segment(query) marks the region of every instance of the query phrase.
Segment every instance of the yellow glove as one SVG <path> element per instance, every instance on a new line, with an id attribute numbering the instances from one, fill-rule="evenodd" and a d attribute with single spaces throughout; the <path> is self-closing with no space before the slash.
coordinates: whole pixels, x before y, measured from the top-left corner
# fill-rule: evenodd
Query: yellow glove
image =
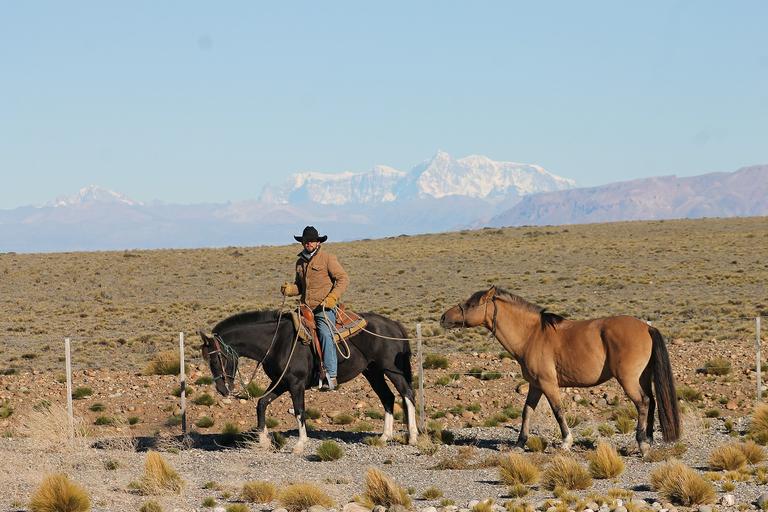
<path id="1" fill-rule="evenodd" d="M 334 295 L 332 294 L 328 294 L 324 300 L 323 299 L 322 306 L 326 309 L 332 309 L 336 306 L 338 302 L 338 298 Z"/>
<path id="2" fill-rule="evenodd" d="M 282 295 L 287 296 L 296 296 L 300 294 L 298 287 L 295 283 L 286 282 L 281 286 L 280 290 Z"/>

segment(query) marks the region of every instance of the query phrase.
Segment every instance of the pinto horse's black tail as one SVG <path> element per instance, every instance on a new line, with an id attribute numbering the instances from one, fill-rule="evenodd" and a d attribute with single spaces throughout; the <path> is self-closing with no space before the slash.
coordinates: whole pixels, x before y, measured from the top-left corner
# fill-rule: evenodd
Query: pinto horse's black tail
<path id="1" fill-rule="evenodd" d="M 680 417 L 673 373 L 665 342 L 660 332 L 655 327 L 649 327 L 649 333 L 652 339 L 652 362 L 654 385 L 656 395 L 659 418 L 664 441 L 669 442 L 679 439 L 680 433 Z"/>

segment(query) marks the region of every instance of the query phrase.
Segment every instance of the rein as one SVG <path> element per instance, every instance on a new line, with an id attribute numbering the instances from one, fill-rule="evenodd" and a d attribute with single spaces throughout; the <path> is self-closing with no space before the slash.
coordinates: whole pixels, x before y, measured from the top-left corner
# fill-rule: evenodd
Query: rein
<path id="1" fill-rule="evenodd" d="M 234 381 L 236 375 L 239 378 L 241 385 L 245 390 L 247 395 L 250 400 L 258 400 L 270 393 L 279 385 L 286 373 L 293 356 L 299 336 L 299 331 L 297 330 L 287 362 L 279 378 L 263 394 L 258 397 L 254 397 L 248 392 L 247 387 L 253 380 L 257 371 L 266 359 L 274 344 L 279 330 L 279 326 L 283 311 L 282 306 L 278 317 L 276 329 L 270 344 L 263 358 L 258 362 L 249 382 L 246 384 L 239 369 L 239 356 L 233 347 L 225 343 L 220 335 L 214 332 L 213 336 L 214 350 L 209 352 L 209 356 L 215 354 L 222 369 L 222 375 L 212 377 L 214 381 L 223 379 L 225 387 L 230 394 L 235 390 L 230 388 L 226 378 L 228 378 Z M 224 360 L 228 361 L 231 356 L 234 362 L 234 374 L 229 376 L 226 372 L 226 367 Z"/>
<path id="2" fill-rule="evenodd" d="M 231 393 L 234 390 L 230 390 L 227 378 L 234 380 L 235 375 L 239 375 L 238 367 L 239 365 L 239 357 L 236 351 L 229 345 L 225 343 L 219 334 L 213 333 L 213 340 L 214 350 L 209 352 L 209 356 L 215 354 L 217 357 L 222 371 L 221 375 L 215 376 L 213 378 L 214 382 L 222 378 L 227 391 Z M 231 356 L 234 362 L 234 370 L 233 375 L 227 375 L 225 360 L 228 361 Z"/>

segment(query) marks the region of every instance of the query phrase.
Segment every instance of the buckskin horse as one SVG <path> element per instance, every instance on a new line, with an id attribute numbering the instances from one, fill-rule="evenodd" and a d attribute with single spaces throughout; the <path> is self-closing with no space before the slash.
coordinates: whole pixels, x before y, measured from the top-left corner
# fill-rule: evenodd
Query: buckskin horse
<path id="1" fill-rule="evenodd" d="M 598 385 L 615 377 L 637 409 L 636 439 L 642 456 L 647 453 L 653 440 L 654 408 L 657 401 L 662 434 L 665 441 L 676 441 L 680 434 L 680 421 L 673 375 L 664 339 L 658 330 L 639 319 L 628 316 L 616 316 L 580 321 L 567 320 L 500 288 L 493 286 L 489 289 L 476 292 L 465 301 L 447 310 L 441 317 L 441 325 L 446 328 L 485 326 L 519 363 L 525 380 L 529 382 L 517 447 L 524 448 L 528 438 L 530 418 L 542 395 L 546 396 L 561 431 L 563 449 L 568 450 L 572 443 L 572 436 L 561 409 L 560 387 L 589 387 Z M 652 381 L 657 397 L 653 396 Z"/>
<path id="2" fill-rule="evenodd" d="M 305 418 L 305 390 L 315 382 L 315 358 L 310 347 L 300 343 L 290 315 L 282 315 L 277 311 L 259 311 L 236 314 L 218 323 L 210 334 L 198 331 L 203 341 L 202 354 L 209 365 L 218 392 L 225 397 L 234 390 L 239 356 L 257 360 L 271 382 L 266 394 L 257 401 L 257 428 L 260 445 L 266 448 L 270 445 L 265 419 L 267 406 L 286 391 L 290 393 L 298 426 L 299 439 L 293 449 L 293 453 L 301 453 L 307 441 Z M 397 322 L 375 313 L 362 313 L 367 322 L 367 329 L 347 339 L 349 347 L 349 358 L 340 357 L 337 378 L 339 383 L 347 382 L 362 373 L 381 401 L 385 411 L 382 440 L 387 441 L 392 437 L 394 422 L 393 414 L 394 396 L 385 380 L 385 376 L 392 382 L 403 400 L 407 416 L 410 444 L 416 444 L 418 435 L 415 417 L 414 396 L 412 388 L 411 353 L 405 329 Z"/>

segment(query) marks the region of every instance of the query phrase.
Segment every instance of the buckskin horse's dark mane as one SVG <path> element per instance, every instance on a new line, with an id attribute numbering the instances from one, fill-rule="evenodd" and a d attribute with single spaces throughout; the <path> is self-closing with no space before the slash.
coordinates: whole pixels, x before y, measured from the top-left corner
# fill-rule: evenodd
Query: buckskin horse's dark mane
<path id="1" fill-rule="evenodd" d="M 275 310 L 258 310 L 239 313 L 231 316 L 221 321 L 213 328 L 213 332 L 218 333 L 223 330 L 239 324 L 276 322 L 280 313 Z M 290 314 L 286 316 L 290 318 Z"/>
<path id="2" fill-rule="evenodd" d="M 495 297 L 506 302 L 519 306 L 528 311 L 539 314 L 541 319 L 541 326 L 543 330 L 549 327 L 555 328 L 560 323 L 566 319 L 562 316 L 548 311 L 545 308 L 530 302 L 523 298 L 500 287 L 496 287 Z M 472 295 L 468 301 L 468 305 L 476 306 L 479 302 L 481 298 L 485 295 L 486 291 L 479 291 Z"/>

